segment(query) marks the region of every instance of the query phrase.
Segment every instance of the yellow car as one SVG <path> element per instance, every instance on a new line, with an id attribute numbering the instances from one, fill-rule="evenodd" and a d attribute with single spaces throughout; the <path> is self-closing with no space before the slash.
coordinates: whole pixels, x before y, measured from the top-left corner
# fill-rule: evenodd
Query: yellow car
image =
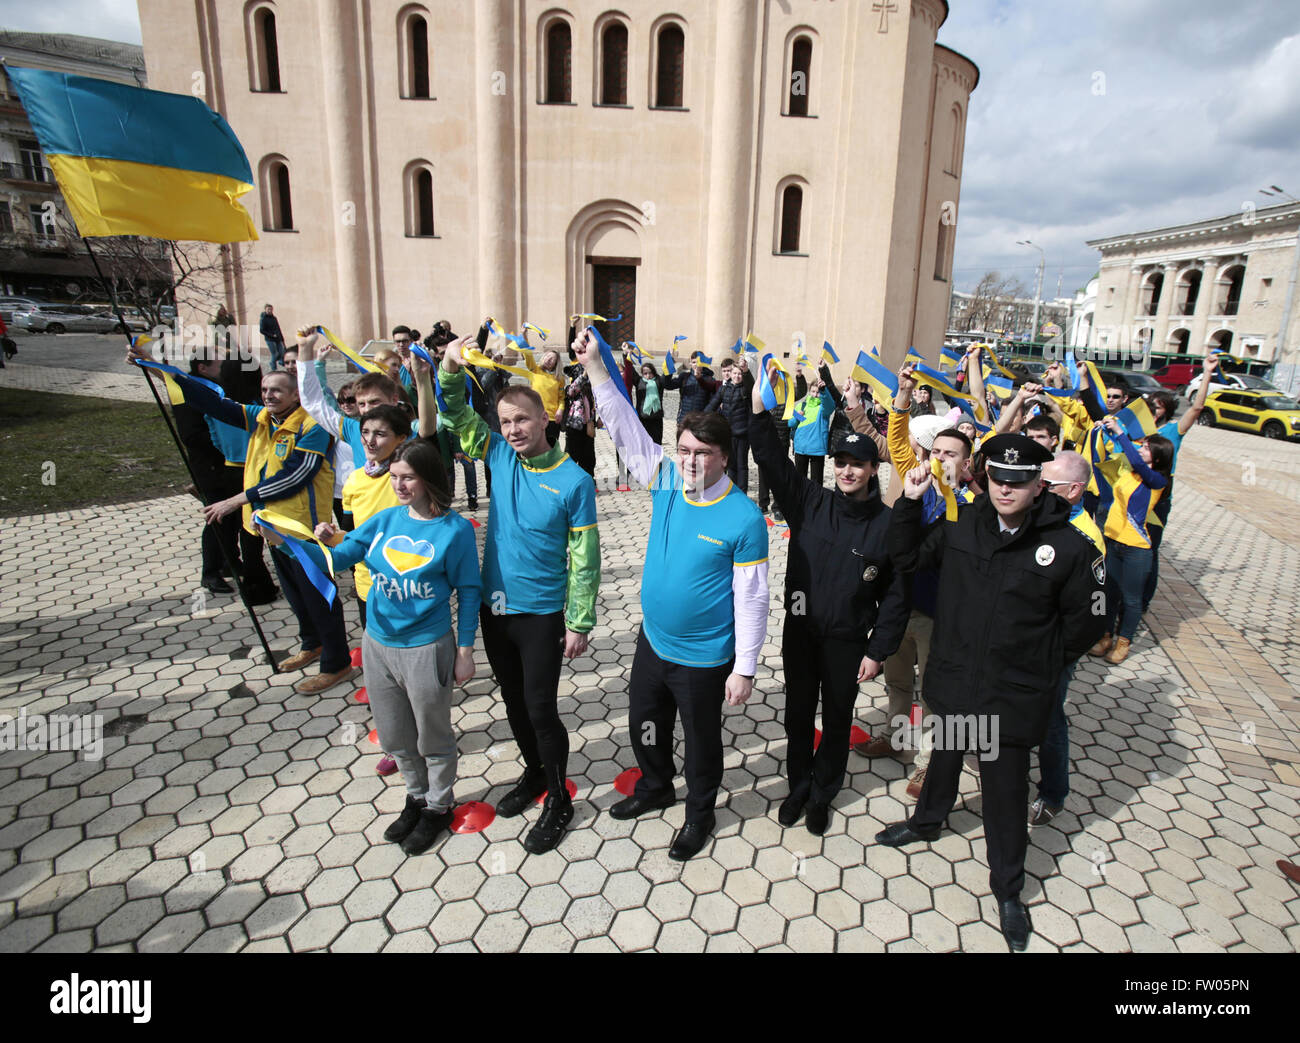
<path id="1" fill-rule="evenodd" d="M 1300 439 L 1300 403 L 1277 392 L 1254 390 L 1225 389 L 1209 395 L 1197 423 L 1206 426 L 1218 426 L 1255 432 L 1274 439 Z"/>

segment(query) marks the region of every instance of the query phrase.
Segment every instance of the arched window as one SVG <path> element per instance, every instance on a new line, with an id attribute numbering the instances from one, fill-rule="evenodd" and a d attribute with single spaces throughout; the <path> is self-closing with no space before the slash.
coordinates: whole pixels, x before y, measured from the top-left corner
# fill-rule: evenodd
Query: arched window
<path id="1" fill-rule="evenodd" d="M 952 108 L 950 121 L 951 129 L 951 151 L 946 172 L 959 177 L 962 154 L 962 111 L 960 105 L 954 104 Z"/>
<path id="2" fill-rule="evenodd" d="M 561 18 L 557 18 L 544 29 L 544 75 L 543 104 L 568 104 L 572 102 L 572 32 L 569 23 Z"/>
<path id="3" fill-rule="evenodd" d="M 435 237 L 433 182 L 432 167 L 425 161 L 417 160 L 408 166 L 405 174 L 406 220 L 408 237 Z"/>
<path id="4" fill-rule="evenodd" d="M 421 7 L 413 7 L 400 12 L 398 20 L 399 66 L 401 81 L 401 97 L 409 99 L 432 99 L 428 18 L 427 11 Z"/>
<path id="5" fill-rule="evenodd" d="M 628 31 L 626 25 L 619 21 L 611 21 L 600 30 L 600 88 L 598 105 L 627 105 L 628 42 Z"/>
<path id="6" fill-rule="evenodd" d="M 934 280 L 948 281 L 948 259 L 951 237 L 951 226 L 942 214 L 939 219 L 935 258 Z"/>
<path id="7" fill-rule="evenodd" d="M 679 25 L 668 23 L 661 28 L 656 37 L 656 74 L 654 104 L 656 108 L 682 108 L 684 104 L 684 32 Z"/>
<path id="8" fill-rule="evenodd" d="M 778 252 L 782 254 L 800 254 L 801 218 L 803 191 L 799 184 L 792 183 L 785 186 L 780 195 L 780 224 Z"/>
<path id="9" fill-rule="evenodd" d="M 1186 271 L 1179 277 L 1178 284 L 1179 295 L 1178 302 L 1179 307 L 1177 314 L 1189 316 L 1194 314 L 1199 295 L 1202 278 L 1201 270 L 1193 268 Z"/>
<path id="10" fill-rule="evenodd" d="M 267 4 L 253 4 L 246 9 L 246 26 L 249 36 L 250 91 L 276 93 L 282 92 L 279 62 L 276 18 L 273 8 Z"/>
<path id="11" fill-rule="evenodd" d="M 263 214 L 263 229 L 269 231 L 293 230 L 293 224 L 290 177 L 287 161 L 281 156 L 268 156 L 261 162 L 261 195 Z"/>
<path id="12" fill-rule="evenodd" d="M 809 102 L 810 74 L 813 45 L 810 37 L 802 35 L 795 38 L 792 44 L 790 54 L 790 74 L 787 104 L 787 116 L 809 116 Z"/>
<path id="13" fill-rule="evenodd" d="M 1150 274 L 1143 283 L 1143 298 L 1139 315 L 1153 316 L 1157 314 L 1163 288 L 1164 276 L 1162 272 L 1157 271 Z"/>
<path id="14" fill-rule="evenodd" d="M 1244 265 L 1237 264 L 1228 268 L 1219 276 L 1220 294 L 1217 313 L 1226 316 L 1234 316 L 1238 314 L 1243 287 L 1245 269 Z"/>

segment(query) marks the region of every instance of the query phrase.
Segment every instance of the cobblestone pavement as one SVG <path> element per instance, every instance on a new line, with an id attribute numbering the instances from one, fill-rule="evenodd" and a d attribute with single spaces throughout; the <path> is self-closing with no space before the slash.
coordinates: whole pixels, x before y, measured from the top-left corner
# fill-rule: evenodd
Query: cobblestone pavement
<path id="1" fill-rule="evenodd" d="M 725 712 L 727 756 L 716 843 L 684 867 L 665 857 L 683 807 L 633 823 L 611 819 L 615 776 L 634 763 L 628 743 L 626 682 L 639 616 L 637 590 L 650 509 L 644 492 L 600 495 L 604 576 L 592 653 L 564 672 L 559 704 L 574 741 L 569 773 L 577 788 L 577 818 L 558 852 L 528 857 L 519 843 L 536 812 L 448 839 L 423 857 L 406 858 L 380 834 L 404 801 L 399 778 L 378 779 L 367 711 L 348 685 L 314 698 L 292 692 L 299 674 L 272 677 L 237 601 L 197 594 L 198 512 L 186 497 L 9 520 L 0 550 L 0 714 L 103 714 L 109 726 L 99 761 L 71 752 L 0 752 L 0 951 L 567 950 L 1004 951 L 988 881 L 977 775 L 963 773 L 962 796 L 941 840 L 909 854 L 872 845 L 874 832 L 907 814 L 905 766 L 855 757 L 825 838 L 777 825 L 783 746 L 779 605 L 786 541 L 771 529 L 773 619 L 751 704 Z M 1300 648 L 1295 631 L 1299 446 L 1198 427 L 1184 443 L 1159 596 L 1129 660 L 1118 668 L 1086 657 L 1071 688 L 1072 792 L 1061 817 L 1031 833 L 1028 890 L 1036 951 L 1295 951 L 1300 944 L 1300 893 L 1273 864 L 1300 851 Z M 461 732 L 458 800 L 497 800 L 519 772 L 515 748 L 481 650 L 478 677 L 466 686 L 453 717 Z M 291 650 L 295 630 L 283 600 L 261 616 L 276 649 Z M 859 721 L 868 731 L 883 724 L 884 689 L 873 681 L 859 697 Z M 601 464 L 613 463 L 602 435 Z"/>

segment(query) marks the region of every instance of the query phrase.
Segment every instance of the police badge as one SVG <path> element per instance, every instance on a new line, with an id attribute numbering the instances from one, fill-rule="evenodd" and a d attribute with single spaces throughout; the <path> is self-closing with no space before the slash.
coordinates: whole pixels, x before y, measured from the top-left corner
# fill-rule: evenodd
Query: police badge
<path id="1" fill-rule="evenodd" d="M 875 580 L 879 574 L 879 570 L 877 566 L 873 565 L 868 565 L 864 570 L 862 577 L 864 581 L 870 582 Z"/>
<path id="2" fill-rule="evenodd" d="M 1106 581 L 1105 560 L 1104 556 L 1100 556 L 1092 563 L 1092 572 L 1097 582 L 1103 585 Z"/>

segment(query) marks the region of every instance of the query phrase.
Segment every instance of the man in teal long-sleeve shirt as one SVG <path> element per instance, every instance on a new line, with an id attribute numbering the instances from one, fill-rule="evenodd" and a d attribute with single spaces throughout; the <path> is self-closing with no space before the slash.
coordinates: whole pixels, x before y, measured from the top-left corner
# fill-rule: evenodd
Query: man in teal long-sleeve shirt
<path id="1" fill-rule="evenodd" d="M 573 815 L 573 806 L 566 787 L 569 739 L 558 712 L 558 686 L 563 656 L 572 659 L 584 653 L 595 618 L 595 603 L 601 571 L 594 480 L 560 449 L 549 446 L 546 437 L 548 417 L 537 393 L 525 387 L 506 388 L 496 402 L 502 430 L 496 434 L 466 402 L 465 376 L 460 371 L 462 338 L 448 345 L 438 377 L 444 405 L 443 418 L 467 456 L 487 462 L 494 477 L 483 559 L 481 624 L 485 650 L 501 689 L 511 728 L 526 765 L 522 779 L 497 803 L 497 813 L 505 818 L 520 814 L 544 791 L 548 793 L 541 818 L 523 841 L 528 852 L 541 853 L 556 847 Z M 420 367 L 418 388 L 422 413 L 432 408 L 433 390 L 426 367 Z"/>

